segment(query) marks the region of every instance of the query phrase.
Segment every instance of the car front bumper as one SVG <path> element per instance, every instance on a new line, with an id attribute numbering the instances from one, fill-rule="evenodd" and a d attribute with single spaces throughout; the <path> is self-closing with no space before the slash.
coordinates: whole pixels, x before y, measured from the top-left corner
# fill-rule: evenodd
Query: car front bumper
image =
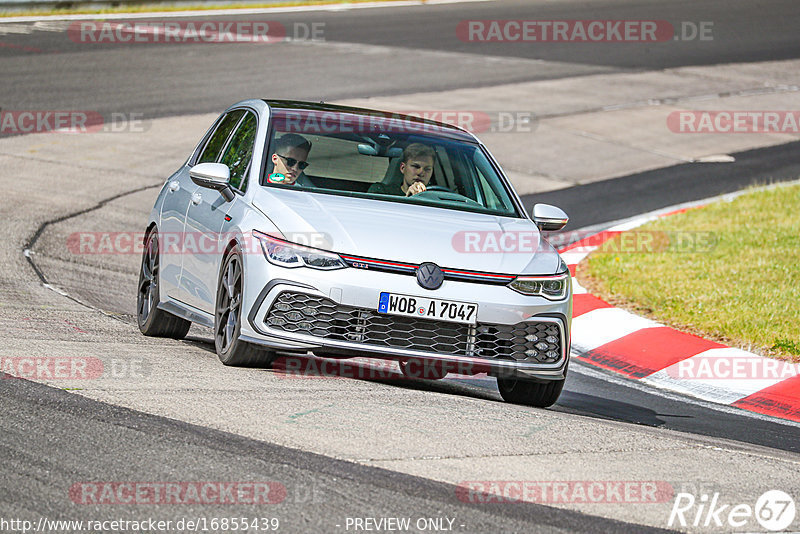
<path id="1" fill-rule="evenodd" d="M 569 356 L 572 307 L 571 288 L 565 300 L 553 302 L 543 298 L 522 295 L 505 286 L 446 280 L 438 290 L 430 291 L 419 287 L 414 276 L 349 268 L 331 271 L 320 271 L 306 268 L 290 269 L 273 266 L 262 258 L 250 258 L 246 270 L 243 314 L 247 317 L 241 332 L 241 340 L 286 352 L 313 352 L 319 355 L 342 357 L 364 356 L 391 359 L 416 359 L 425 362 L 446 362 L 450 370 L 463 374 L 487 373 L 493 376 L 513 377 L 531 380 L 560 380 L 565 378 Z M 379 294 L 387 292 L 478 303 L 477 325 L 473 327 L 442 322 L 391 316 L 377 314 Z M 319 309 L 319 302 L 332 311 L 329 316 L 341 317 L 342 310 L 349 311 L 351 320 L 349 331 L 332 335 L 329 328 L 323 336 L 315 327 L 292 331 L 270 324 L 276 301 L 288 293 L 304 298 Z M 519 359 L 510 356 L 508 347 L 481 352 L 481 341 L 488 339 L 487 331 L 503 331 L 506 338 L 520 340 L 520 335 L 551 325 L 557 327 L 559 358 L 553 363 L 542 363 L 531 358 Z M 432 340 L 429 346 L 408 342 L 401 337 L 386 342 L 387 323 L 396 335 L 399 328 L 409 328 L 408 337 L 424 341 L 425 331 L 440 341 Z M 457 337 L 456 332 L 464 332 L 463 344 L 453 343 L 454 350 L 448 350 L 447 337 Z M 367 331 L 377 322 L 383 330 L 381 343 Z M 301 320 L 313 323 L 315 314 L 310 311 Z M 517 358 L 521 357 L 518 351 L 513 351 Z M 514 342 L 505 340 L 506 347 Z M 421 330 L 414 325 L 427 327 Z M 517 338 L 510 338 L 515 331 Z"/>

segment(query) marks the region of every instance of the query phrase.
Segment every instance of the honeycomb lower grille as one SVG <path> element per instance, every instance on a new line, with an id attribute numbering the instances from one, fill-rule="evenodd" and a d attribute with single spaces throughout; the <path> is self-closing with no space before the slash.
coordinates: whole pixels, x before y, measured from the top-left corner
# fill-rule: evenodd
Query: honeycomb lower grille
<path id="1" fill-rule="evenodd" d="M 468 325 L 449 322 L 380 314 L 373 310 L 340 305 L 326 298 L 297 292 L 282 292 L 273 303 L 266 315 L 265 324 L 272 329 L 285 332 L 309 335 L 325 339 L 355 342 L 367 345 L 445 354 L 453 354 L 491 359 L 510 359 L 553 363 L 561 358 L 561 338 L 559 325 L 549 322 L 527 322 L 514 325 L 496 325 L 488 324 Z"/>

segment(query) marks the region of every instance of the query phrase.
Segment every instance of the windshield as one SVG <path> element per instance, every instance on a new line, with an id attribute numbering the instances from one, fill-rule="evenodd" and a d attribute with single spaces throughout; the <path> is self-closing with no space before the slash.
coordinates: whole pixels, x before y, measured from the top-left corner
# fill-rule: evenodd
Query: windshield
<path id="1" fill-rule="evenodd" d="M 507 186 L 478 144 L 449 134 L 449 129 L 436 125 L 370 116 L 327 112 L 325 117 L 309 111 L 280 110 L 275 113 L 265 169 L 261 182 L 264 187 L 276 187 L 369 198 L 385 201 L 433 205 L 443 208 L 478 212 L 511 217 L 520 217 Z"/>

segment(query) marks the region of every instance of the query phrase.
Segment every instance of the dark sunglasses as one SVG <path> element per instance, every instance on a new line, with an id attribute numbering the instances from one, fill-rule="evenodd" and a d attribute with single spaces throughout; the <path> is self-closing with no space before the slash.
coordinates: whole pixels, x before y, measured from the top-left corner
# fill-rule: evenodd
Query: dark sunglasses
<path id="1" fill-rule="evenodd" d="M 289 168 L 294 167 L 296 164 L 301 171 L 308 167 L 309 163 L 305 161 L 299 161 L 296 159 L 288 157 L 279 154 L 275 154 L 277 155 L 286 161 L 286 163 Z"/>

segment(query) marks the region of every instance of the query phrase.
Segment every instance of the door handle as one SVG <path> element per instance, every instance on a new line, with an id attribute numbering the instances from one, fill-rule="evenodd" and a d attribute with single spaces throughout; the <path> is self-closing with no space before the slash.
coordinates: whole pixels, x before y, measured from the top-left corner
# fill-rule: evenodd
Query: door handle
<path id="1" fill-rule="evenodd" d="M 202 201 L 202 195 L 199 193 L 195 192 L 191 197 L 191 202 L 196 205 L 199 205 Z"/>
<path id="2" fill-rule="evenodd" d="M 174 180 L 169 183 L 168 188 L 169 192 L 175 192 L 180 189 L 180 183 L 178 180 Z"/>

